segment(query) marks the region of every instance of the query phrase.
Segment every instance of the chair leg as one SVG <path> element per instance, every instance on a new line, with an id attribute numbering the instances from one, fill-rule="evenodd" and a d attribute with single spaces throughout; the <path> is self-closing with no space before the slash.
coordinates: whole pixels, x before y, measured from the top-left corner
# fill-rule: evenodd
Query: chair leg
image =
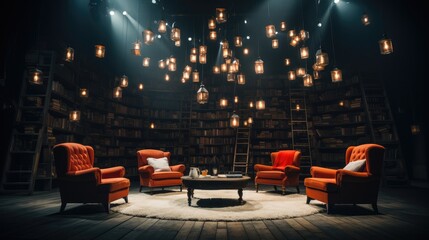
<path id="1" fill-rule="evenodd" d="M 141 192 L 143 187 L 144 186 L 140 186 L 139 192 Z"/>
<path id="2" fill-rule="evenodd" d="M 63 212 L 65 209 L 67 203 L 65 202 L 63 202 L 61 203 L 60 212 Z"/>
<path id="3" fill-rule="evenodd" d="M 123 198 L 127 204 L 128 202 L 128 196 L 127 196 Z"/>
<path id="4" fill-rule="evenodd" d="M 255 184 L 256 192 L 258 192 L 258 184 Z"/>
<path id="5" fill-rule="evenodd" d="M 334 204 L 326 204 L 327 215 L 328 214 L 330 214 L 331 213 L 333 208 L 334 208 Z"/>
<path id="6" fill-rule="evenodd" d="M 306 203 L 307 204 L 309 204 L 312 199 L 311 198 L 307 196 Z"/>
<path id="7" fill-rule="evenodd" d="M 372 203 L 372 208 L 373 208 L 375 213 L 378 214 L 379 213 L 378 210 L 377 203 Z"/>
<path id="8" fill-rule="evenodd" d="M 278 191 L 277 186 L 274 185 L 274 188 L 276 192 Z"/>
<path id="9" fill-rule="evenodd" d="M 282 195 L 285 195 L 286 193 L 286 187 L 284 186 L 282 186 Z"/>
<path id="10" fill-rule="evenodd" d="M 297 193 L 301 193 L 300 192 L 299 186 L 296 186 L 297 192 Z"/>
<path id="11" fill-rule="evenodd" d="M 150 195 L 153 195 L 153 191 L 151 187 L 150 190 Z"/>
<path id="12" fill-rule="evenodd" d="M 104 208 L 107 213 L 110 213 L 110 202 L 106 202 L 104 203 L 101 204 L 105 207 Z"/>
<path id="13" fill-rule="evenodd" d="M 180 185 L 180 192 L 182 192 L 182 185 Z"/>

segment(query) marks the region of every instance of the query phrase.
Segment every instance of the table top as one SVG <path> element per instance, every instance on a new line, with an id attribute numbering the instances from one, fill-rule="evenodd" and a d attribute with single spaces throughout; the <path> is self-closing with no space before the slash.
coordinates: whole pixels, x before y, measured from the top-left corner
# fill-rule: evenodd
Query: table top
<path id="1" fill-rule="evenodd" d="M 183 176 L 182 179 L 184 181 L 197 181 L 212 182 L 210 181 L 217 182 L 230 182 L 243 181 L 247 181 L 251 179 L 249 176 L 244 176 L 240 178 L 235 178 L 237 177 L 232 178 L 232 177 L 229 178 L 225 177 L 211 176 L 207 176 L 203 177 L 201 176 L 198 178 L 193 178 L 189 176 Z"/>

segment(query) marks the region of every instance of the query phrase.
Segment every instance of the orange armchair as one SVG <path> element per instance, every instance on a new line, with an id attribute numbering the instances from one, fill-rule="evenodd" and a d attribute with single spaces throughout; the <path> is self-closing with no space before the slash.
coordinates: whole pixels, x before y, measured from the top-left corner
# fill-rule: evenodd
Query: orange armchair
<path id="1" fill-rule="evenodd" d="M 300 160 L 301 152 L 296 150 L 282 150 L 280 151 L 271 153 L 271 157 L 272 165 L 255 164 L 254 169 L 256 173 L 255 182 L 256 192 L 258 192 L 258 188 L 260 184 L 269 185 L 274 185 L 275 190 L 277 191 L 277 186 L 281 186 L 283 196 L 286 192 L 286 186 L 295 186 L 299 194 L 299 186 Z"/>
<path id="2" fill-rule="evenodd" d="M 94 151 L 91 146 L 87 146 L 77 143 L 63 143 L 54 146 L 53 150 L 55 166 L 58 179 L 61 199 L 61 205 L 60 212 L 64 211 L 67 203 L 101 203 L 107 212 L 110 212 L 110 202 L 122 198 L 128 203 L 128 196 L 130 184 L 129 179 L 124 178 L 125 172 L 124 167 L 120 166 L 110 168 L 102 169 L 93 166 L 94 160 Z"/>
<path id="3" fill-rule="evenodd" d="M 312 177 L 304 179 L 304 185 L 306 186 L 307 204 L 314 199 L 326 203 L 327 213 L 331 211 L 334 204 L 371 204 L 375 212 L 378 213 L 377 203 L 378 193 L 380 182 L 385 149 L 383 146 L 376 144 L 363 144 L 358 146 L 351 146 L 347 148 L 345 156 L 346 165 L 354 162 L 358 160 L 366 159 L 363 163 L 362 170 L 352 170 L 340 169 L 336 170 L 332 169 L 314 166 L 310 170 Z"/>
<path id="4" fill-rule="evenodd" d="M 181 164 L 169 166 L 169 171 L 155 171 L 155 168 L 148 163 L 148 158 L 154 158 L 154 161 L 165 157 L 170 162 L 171 153 L 153 149 L 145 149 L 137 151 L 138 165 L 138 170 L 140 181 L 140 193 L 142 190 L 143 186 L 149 187 L 152 195 L 152 189 L 158 187 L 179 186 L 182 192 L 182 177 L 185 171 L 185 165 Z"/>

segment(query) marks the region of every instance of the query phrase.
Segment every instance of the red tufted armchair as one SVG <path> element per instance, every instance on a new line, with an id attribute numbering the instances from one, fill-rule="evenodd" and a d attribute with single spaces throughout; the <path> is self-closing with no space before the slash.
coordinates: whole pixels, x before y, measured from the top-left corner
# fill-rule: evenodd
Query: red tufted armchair
<path id="1" fill-rule="evenodd" d="M 124 178 L 125 172 L 124 167 L 120 166 L 110 168 L 102 169 L 93 166 L 94 160 L 94 151 L 91 146 L 87 146 L 77 143 L 63 143 L 54 146 L 53 151 L 56 170 L 58 178 L 62 205 L 60 211 L 64 211 L 67 203 L 102 203 L 106 211 L 110 212 L 110 202 L 122 198 L 128 203 L 128 196 L 130 184 L 129 179 Z"/>
<path id="2" fill-rule="evenodd" d="M 299 194 L 299 182 L 300 164 L 300 160 L 301 152 L 296 150 L 283 150 L 276 152 L 272 152 L 270 156 L 271 156 L 272 165 L 255 164 L 254 169 L 256 173 L 255 182 L 256 192 L 258 192 L 259 184 L 270 185 L 274 185 L 275 190 L 277 191 L 277 186 L 281 186 L 283 196 L 286 192 L 286 186 L 295 186 Z"/>
<path id="3" fill-rule="evenodd" d="M 170 159 L 171 153 L 153 149 L 145 149 L 137 151 L 138 166 L 138 170 L 140 181 L 140 192 L 144 186 L 149 187 L 152 195 L 152 188 L 174 186 L 179 186 L 182 192 L 182 177 L 185 171 L 185 165 L 181 164 L 169 166 L 169 171 L 155 171 L 153 166 L 149 165 L 148 160 L 149 157 L 159 159 L 166 157 L 169 163 Z"/>
<path id="4" fill-rule="evenodd" d="M 314 166 L 310 170 L 312 177 L 304 179 L 304 185 L 306 186 L 307 204 L 314 199 L 326 203 L 328 214 L 335 204 L 371 204 L 375 212 L 378 213 L 377 203 L 378 193 L 380 182 L 385 148 L 377 144 L 363 144 L 358 146 L 351 146 L 346 149 L 345 160 L 346 164 L 365 159 L 362 170 L 355 171 L 343 169 L 338 170 Z"/>

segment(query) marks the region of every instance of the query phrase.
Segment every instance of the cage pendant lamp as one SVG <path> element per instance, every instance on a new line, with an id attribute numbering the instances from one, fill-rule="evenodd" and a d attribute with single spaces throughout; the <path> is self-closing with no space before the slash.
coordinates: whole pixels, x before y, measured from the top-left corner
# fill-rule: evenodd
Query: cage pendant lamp
<path id="1" fill-rule="evenodd" d="M 240 36 L 235 36 L 234 39 L 234 43 L 235 47 L 242 47 L 242 37 Z"/>
<path id="2" fill-rule="evenodd" d="M 216 20 L 214 18 L 210 18 L 208 21 L 208 29 L 212 30 L 216 29 Z"/>
<path id="3" fill-rule="evenodd" d="M 368 26 L 370 23 L 370 19 L 368 14 L 364 13 L 361 18 L 361 21 L 364 26 Z"/>
<path id="4" fill-rule="evenodd" d="M 288 72 L 288 78 L 291 82 L 292 81 L 296 79 L 296 75 L 295 71 L 291 70 Z"/>
<path id="5" fill-rule="evenodd" d="M 150 63 L 150 58 L 148 57 L 144 57 L 146 58 L 143 58 L 142 66 L 145 67 L 149 67 Z"/>
<path id="6" fill-rule="evenodd" d="M 230 119 L 230 127 L 234 128 L 238 128 L 240 124 L 240 120 L 239 116 L 234 112 L 236 111 L 234 111 Z"/>
<path id="7" fill-rule="evenodd" d="M 304 77 L 304 76 L 306 73 L 306 69 L 302 67 L 298 68 L 296 70 L 296 76 L 300 77 Z"/>
<path id="8" fill-rule="evenodd" d="M 69 121 L 72 122 L 79 122 L 81 118 L 81 112 L 78 110 L 74 110 L 70 112 L 69 115 Z"/>
<path id="9" fill-rule="evenodd" d="M 128 77 L 125 75 L 123 75 L 120 80 L 120 85 L 118 85 L 122 88 L 124 88 L 128 86 Z"/>
<path id="10" fill-rule="evenodd" d="M 219 102 L 219 106 L 222 108 L 226 108 L 228 106 L 228 102 L 227 98 L 223 97 L 222 97 Z"/>
<path id="11" fill-rule="evenodd" d="M 260 99 L 256 101 L 256 109 L 259 110 L 264 110 L 265 108 L 265 102 L 261 97 Z"/>
<path id="12" fill-rule="evenodd" d="M 224 73 L 228 71 L 228 65 L 226 63 L 222 63 L 221 66 L 220 70 L 222 70 L 220 71 Z"/>
<path id="13" fill-rule="evenodd" d="M 241 73 L 237 75 L 237 84 L 242 85 L 244 85 L 246 83 L 246 79 L 244 74 L 242 73 Z"/>
<path id="14" fill-rule="evenodd" d="M 205 87 L 204 86 L 202 82 L 199 89 L 197 92 L 197 102 L 200 104 L 204 104 L 208 102 L 209 94 L 209 93 Z"/>
<path id="15" fill-rule="evenodd" d="M 219 66 L 215 65 L 215 67 L 214 65 L 212 69 L 213 73 L 214 74 L 220 74 L 220 70 Z"/>
<path id="16" fill-rule="evenodd" d="M 202 54 L 207 54 L 207 46 L 206 45 L 202 45 L 200 46 L 199 47 L 199 53 Z M 196 52 L 195 53 L 196 55 Z"/>
<path id="17" fill-rule="evenodd" d="M 104 58 L 105 56 L 105 46 L 103 45 L 98 44 L 100 45 L 95 45 L 95 56 L 98 58 Z"/>
<path id="18" fill-rule="evenodd" d="M 219 23 L 225 23 L 227 21 L 227 17 L 226 10 L 225 8 L 216 8 L 216 22 Z"/>
<path id="19" fill-rule="evenodd" d="M 167 29 L 167 28 L 166 24 L 167 25 L 165 20 L 159 20 L 158 25 L 158 32 L 161 33 L 166 33 Z"/>
<path id="20" fill-rule="evenodd" d="M 199 72 L 197 70 L 193 70 L 195 71 L 192 73 L 192 81 L 196 83 L 198 83 L 200 81 L 199 76 Z"/>
<path id="21" fill-rule="evenodd" d="M 139 83 L 138 88 L 139 91 L 142 91 L 144 88 L 144 84 L 143 83 Z"/>
<path id="22" fill-rule="evenodd" d="M 147 29 L 143 31 L 143 36 L 144 42 L 146 45 L 150 45 L 154 42 L 154 38 L 155 36 L 153 32 L 151 30 Z"/>
<path id="23" fill-rule="evenodd" d="M 329 57 L 327 53 L 322 51 L 322 50 L 320 47 L 316 52 L 316 63 L 314 63 L 318 66 L 324 67 L 328 65 L 329 65 Z"/>
<path id="24" fill-rule="evenodd" d="M 158 66 L 160 69 L 164 69 L 166 66 L 166 64 L 164 60 L 163 59 L 159 60 L 158 65 Z"/>
<path id="25" fill-rule="evenodd" d="M 73 62 L 74 58 L 74 49 L 70 47 L 67 47 L 66 50 L 65 57 L 65 61 L 69 62 Z"/>
<path id="26" fill-rule="evenodd" d="M 264 63 L 262 59 L 258 58 L 255 62 L 254 65 L 255 73 L 258 74 L 263 74 L 264 72 Z"/>
<path id="27" fill-rule="evenodd" d="M 84 88 L 82 88 L 79 90 L 79 94 L 81 98 L 88 98 L 89 94 L 88 89 Z"/>
<path id="28" fill-rule="evenodd" d="M 265 28 L 266 37 L 268 38 L 272 38 L 276 36 L 276 30 L 274 25 L 270 24 L 269 26 L 268 24 Z"/>
<path id="29" fill-rule="evenodd" d="M 301 59 L 307 59 L 309 56 L 309 51 L 308 47 L 304 46 L 303 45 L 300 49 L 300 55 Z"/>
<path id="30" fill-rule="evenodd" d="M 116 87 L 115 89 L 114 87 L 113 94 L 113 98 L 117 99 L 121 99 L 122 97 L 122 88 L 120 87 Z"/>
<path id="31" fill-rule="evenodd" d="M 137 41 L 133 43 L 133 48 L 131 50 L 132 54 L 136 56 L 141 56 L 141 42 L 137 40 Z"/>
<path id="32" fill-rule="evenodd" d="M 34 68 L 30 73 L 29 83 L 37 85 L 42 85 L 43 83 L 43 72 L 37 68 Z"/>
<path id="33" fill-rule="evenodd" d="M 305 74 L 303 77 L 303 83 L 304 87 L 309 87 L 313 86 L 313 79 L 311 74 Z"/>
<path id="34" fill-rule="evenodd" d="M 383 55 L 387 55 L 393 53 L 393 44 L 391 39 L 386 37 L 386 35 L 383 35 L 383 37 L 379 42 L 380 53 Z"/>
<path id="35" fill-rule="evenodd" d="M 341 82 L 342 80 L 342 71 L 336 67 L 331 71 L 331 78 L 332 82 Z"/>
<path id="36" fill-rule="evenodd" d="M 284 63 L 285 66 L 290 66 L 291 62 L 289 58 L 285 58 Z"/>
<path id="37" fill-rule="evenodd" d="M 230 82 L 234 82 L 235 80 L 235 74 L 233 73 L 228 73 L 227 76 L 227 81 Z"/>
<path id="38" fill-rule="evenodd" d="M 164 78 L 164 80 L 168 82 L 170 79 L 170 75 L 167 73 L 165 73 Z"/>
<path id="39" fill-rule="evenodd" d="M 287 30 L 287 25 L 285 21 L 281 21 L 280 24 L 280 31 L 284 32 L 285 31 Z"/>
<path id="40" fill-rule="evenodd" d="M 205 54 L 201 54 L 200 52 L 199 59 L 199 63 L 202 64 L 206 64 L 207 62 L 207 55 Z"/>
<path id="41" fill-rule="evenodd" d="M 209 39 L 213 41 L 215 41 L 217 38 L 217 32 L 213 30 L 209 32 Z"/>
<path id="42" fill-rule="evenodd" d="M 180 41 L 181 37 L 181 30 L 179 28 L 175 27 L 173 27 L 170 34 L 170 38 L 173 42 Z"/>
<path id="43" fill-rule="evenodd" d="M 279 42 L 277 38 L 273 38 L 272 41 L 272 47 L 273 49 L 277 49 L 279 46 Z"/>
<path id="44" fill-rule="evenodd" d="M 222 45 L 222 49 L 228 49 L 229 47 L 229 41 L 228 43 L 227 39 L 223 39 L 225 40 L 222 40 L 221 45 Z"/>
<path id="45" fill-rule="evenodd" d="M 321 75 L 319 71 L 314 70 L 313 73 L 313 78 L 316 80 L 321 78 Z"/>

